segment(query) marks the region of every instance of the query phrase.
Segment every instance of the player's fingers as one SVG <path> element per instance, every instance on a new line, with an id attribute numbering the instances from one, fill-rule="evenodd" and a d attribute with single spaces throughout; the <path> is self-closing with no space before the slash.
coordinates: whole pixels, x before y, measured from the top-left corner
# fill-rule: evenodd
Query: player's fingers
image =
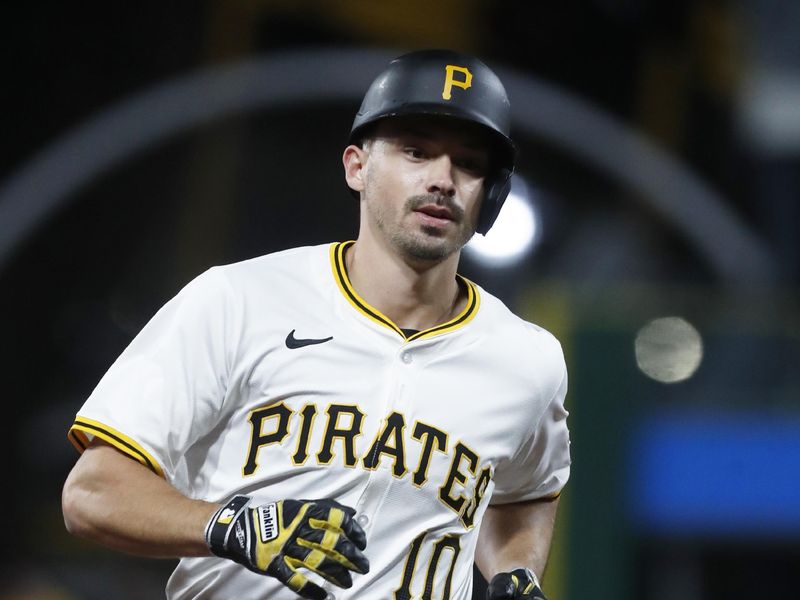
<path id="1" fill-rule="evenodd" d="M 308 580 L 308 578 L 297 570 L 298 566 L 302 566 L 302 562 L 296 559 L 282 556 L 279 556 L 269 564 L 266 572 L 277 579 L 293 591 L 302 597 L 311 600 L 325 600 L 327 596 L 325 590 Z"/>
<path id="2" fill-rule="evenodd" d="M 332 504 L 324 505 L 320 504 L 313 507 L 309 510 L 309 524 L 315 528 L 328 529 L 336 531 L 341 531 L 361 550 L 366 549 L 366 534 L 359 524 L 354 520 L 355 510 L 339 504 L 334 501 L 326 501 Z"/>
<path id="3" fill-rule="evenodd" d="M 330 559 L 350 570 L 362 574 L 369 571 L 369 562 L 365 555 L 349 540 L 343 534 L 328 530 L 316 530 L 308 532 L 308 534 L 298 538 L 292 548 L 286 548 L 293 555 L 302 557 L 302 550 L 295 550 L 295 546 L 310 550 L 318 551 Z"/>
<path id="4" fill-rule="evenodd" d="M 317 549 L 310 549 L 302 561 L 290 557 L 289 562 L 311 570 L 327 580 L 342 588 L 348 588 L 352 587 L 352 578 L 347 568 L 342 564 L 332 559 L 322 551 Z"/>
<path id="5" fill-rule="evenodd" d="M 348 516 L 343 522 L 341 527 L 347 537 L 358 549 L 363 550 L 365 549 L 367 544 L 366 535 L 363 529 L 352 516 Z"/>
<path id="6" fill-rule="evenodd" d="M 516 594 L 517 589 L 516 582 L 510 573 L 502 573 L 494 576 L 490 582 L 487 591 L 487 598 L 490 600 L 513 600 Z"/>
<path id="7" fill-rule="evenodd" d="M 309 518 L 313 518 L 317 520 L 330 522 L 329 523 L 338 528 L 344 519 L 354 513 L 353 509 L 347 509 L 350 507 L 345 507 L 332 500 L 324 500 L 322 501 L 316 501 L 310 505 L 307 513 Z"/>
<path id="8" fill-rule="evenodd" d="M 329 521 L 321 521 L 310 518 L 309 523 L 311 531 L 305 530 L 300 537 L 307 540 L 318 543 L 323 551 L 339 562 L 342 562 L 340 555 L 348 559 L 352 564 L 347 564 L 348 568 L 362 572 L 368 571 L 369 564 L 362 552 L 366 546 L 365 532 L 346 514 L 344 520 L 340 522 L 338 527 Z M 356 539 L 351 539 L 349 533 Z M 323 532 L 321 539 L 319 532 Z"/>
<path id="9" fill-rule="evenodd" d="M 340 556 L 344 557 L 349 561 L 350 565 L 345 565 L 352 570 L 363 574 L 369 572 L 370 567 L 368 558 L 347 538 L 340 538 L 333 550 Z"/>

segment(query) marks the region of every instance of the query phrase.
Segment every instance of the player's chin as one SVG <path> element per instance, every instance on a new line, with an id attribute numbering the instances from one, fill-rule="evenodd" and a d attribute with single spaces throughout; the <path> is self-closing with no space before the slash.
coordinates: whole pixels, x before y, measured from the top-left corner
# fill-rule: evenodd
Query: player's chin
<path id="1" fill-rule="evenodd" d="M 420 234 L 431 243 L 449 246 L 456 249 L 465 245 L 474 234 L 475 230 L 470 228 L 465 222 L 452 222 L 449 226 L 445 227 L 435 226 L 420 226 Z"/>
<path id="2" fill-rule="evenodd" d="M 428 234 L 422 231 L 406 248 L 409 255 L 419 260 L 437 262 L 447 258 L 460 249 L 462 245 L 457 239 L 452 236 L 441 236 L 438 231 Z"/>
<path id="3" fill-rule="evenodd" d="M 425 237 L 429 238 L 445 240 L 451 233 L 447 228 L 439 226 L 421 225 L 420 227 L 420 231 Z"/>

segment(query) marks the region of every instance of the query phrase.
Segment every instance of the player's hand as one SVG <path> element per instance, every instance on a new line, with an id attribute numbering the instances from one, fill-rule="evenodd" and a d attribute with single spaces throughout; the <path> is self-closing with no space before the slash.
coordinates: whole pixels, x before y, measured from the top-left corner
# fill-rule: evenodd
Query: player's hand
<path id="1" fill-rule="evenodd" d="M 216 512 L 206 527 L 206 541 L 213 554 L 239 562 L 254 572 L 273 576 L 305 599 L 324 600 L 327 594 L 321 587 L 311 582 L 299 569 L 308 569 L 340 587 L 347 588 L 353 586 L 350 571 L 363 574 L 369 571 L 368 560 L 361 551 L 366 547 L 366 534 L 353 518 L 355 510 L 330 499 L 312 500 L 284 500 L 254 507 L 249 506 L 251 498 L 247 496 L 236 496 L 233 500 Z"/>
<path id="2" fill-rule="evenodd" d="M 487 592 L 487 600 L 547 600 L 539 585 L 538 580 L 531 570 L 524 568 L 519 568 L 509 572 L 498 573 L 494 576 L 489 584 Z"/>

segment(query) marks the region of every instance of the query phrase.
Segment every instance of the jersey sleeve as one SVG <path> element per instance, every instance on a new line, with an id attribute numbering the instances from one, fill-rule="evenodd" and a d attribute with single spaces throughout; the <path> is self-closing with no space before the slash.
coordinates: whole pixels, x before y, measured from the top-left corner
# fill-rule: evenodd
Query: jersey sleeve
<path id="1" fill-rule="evenodd" d="M 568 385 L 566 366 L 563 366 L 563 371 L 557 388 L 533 430 L 533 434 L 512 459 L 507 464 L 499 465 L 495 473 L 495 486 L 491 501 L 492 505 L 531 500 L 557 497 L 569 478 L 570 464 L 569 432 L 566 421 L 568 414 L 564 403 Z"/>
<path id="2" fill-rule="evenodd" d="M 215 425 L 225 396 L 233 356 L 237 317 L 232 291 L 224 275 L 215 267 L 195 279 L 159 310 L 108 370 L 78 413 L 67 437 L 81 453 L 95 436 L 105 441 L 171 481 L 187 447 Z"/>

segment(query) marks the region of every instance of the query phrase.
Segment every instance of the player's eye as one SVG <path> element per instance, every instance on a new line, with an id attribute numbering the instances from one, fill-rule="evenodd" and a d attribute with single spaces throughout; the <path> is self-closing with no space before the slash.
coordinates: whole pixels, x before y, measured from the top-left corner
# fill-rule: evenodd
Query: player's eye
<path id="1" fill-rule="evenodd" d="M 425 154 L 423 150 L 417 147 L 409 146 L 404 149 L 406 155 L 416 160 L 419 160 L 425 158 Z"/>
<path id="2" fill-rule="evenodd" d="M 455 162 L 458 167 L 469 171 L 473 171 L 477 169 L 477 162 L 469 159 L 460 159 Z"/>
<path id="3" fill-rule="evenodd" d="M 475 158 L 462 158 L 455 161 L 456 166 L 461 169 L 477 176 L 485 176 L 486 168 L 485 162 Z"/>

